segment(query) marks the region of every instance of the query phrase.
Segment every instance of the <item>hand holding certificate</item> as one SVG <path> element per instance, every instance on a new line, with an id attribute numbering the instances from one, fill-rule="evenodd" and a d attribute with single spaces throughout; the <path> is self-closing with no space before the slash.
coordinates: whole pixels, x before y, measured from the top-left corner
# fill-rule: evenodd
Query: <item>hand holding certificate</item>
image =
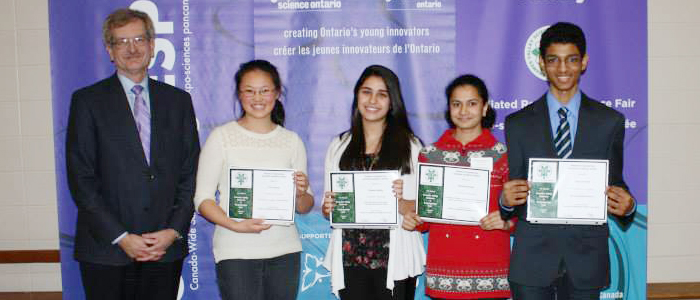
<path id="1" fill-rule="evenodd" d="M 418 184 L 418 198 L 416 202 L 416 211 L 424 220 L 439 223 L 478 225 L 480 220 L 488 214 L 490 186 L 490 170 L 476 169 L 465 167 L 429 164 L 419 163 L 418 168 L 419 179 Z"/>
<path id="2" fill-rule="evenodd" d="M 571 224 L 603 224 L 607 222 L 607 197 L 605 193 L 608 180 L 608 160 L 558 159 L 546 159 L 530 158 L 529 163 L 529 171 L 530 191 L 528 199 L 527 220 L 536 223 Z"/>
<path id="3" fill-rule="evenodd" d="M 264 219 L 266 224 L 291 225 L 294 221 L 296 203 L 296 188 L 294 178 L 294 170 L 278 169 L 248 169 L 231 167 L 229 171 L 230 176 L 229 180 L 230 186 L 229 204 L 227 214 L 230 218 L 239 219 Z"/>
<path id="4" fill-rule="evenodd" d="M 335 203 L 330 217 L 332 227 L 341 228 L 389 228 L 398 226 L 398 204 L 392 188 L 393 181 L 399 177 L 398 171 L 358 171 L 348 172 L 331 172 L 331 189 L 335 196 Z"/>

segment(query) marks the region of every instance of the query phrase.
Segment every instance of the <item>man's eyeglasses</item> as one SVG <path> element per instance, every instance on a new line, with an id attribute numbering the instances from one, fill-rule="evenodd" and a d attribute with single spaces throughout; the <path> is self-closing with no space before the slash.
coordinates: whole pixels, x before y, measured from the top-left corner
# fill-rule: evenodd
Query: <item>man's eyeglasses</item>
<path id="1" fill-rule="evenodd" d="M 124 48 L 128 47 L 129 43 L 137 47 L 140 47 L 146 45 L 149 40 L 149 39 L 143 36 L 136 36 L 138 37 L 128 38 L 116 38 L 112 41 L 111 45 L 117 48 L 123 49 Z"/>

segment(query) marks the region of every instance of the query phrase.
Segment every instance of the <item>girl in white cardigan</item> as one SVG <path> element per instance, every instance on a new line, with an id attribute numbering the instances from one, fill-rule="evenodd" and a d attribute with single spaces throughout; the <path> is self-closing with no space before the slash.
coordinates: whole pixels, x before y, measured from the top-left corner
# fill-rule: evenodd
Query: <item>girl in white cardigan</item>
<path id="1" fill-rule="evenodd" d="M 400 88 L 398 77 L 388 68 L 377 65 L 366 67 L 355 85 L 351 128 L 333 140 L 328 149 L 325 164 L 325 176 L 323 213 L 327 218 L 334 207 L 334 195 L 330 190 L 330 172 L 340 170 L 399 170 L 403 177 L 394 182 L 393 187 L 399 203 L 400 215 L 414 210 L 415 188 L 415 167 L 421 144 L 414 135 L 408 122 Z M 334 229 L 324 261 L 324 266 L 331 271 L 331 282 L 333 293 L 343 299 L 413 299 L 415 291 L 415 277 L 423 272 L 425 257 L 421 235 L 416 232 L 405 231 L 401 227 L 393 229 Z"/>
<path id="2" fill-rule="evenodd" d="M 281 103 L 278 99 L 281 95 L 282 87 L 277 69 L 267 61 L 255 60 L 242 64 L 235 76 L 237 95 L 244 113 L 241 118 L 218 127 L 210 134 L 200 155 L 196 190 L 194 200 L 196 209 L 203 217 L 216 224 L 213 240 L 213 250 L 216 263 L 217 281 L 223 299 L 295 299 L 299 280 L 301 243 L 295 226 L 270 225 L 259 219 L 248 219 L 238 222 L 228 217 L 224 210 L 229 204 L 229 194 L 228 171 L 230 166 L 256 168 L 280 168 L 297 170 L 294 177 L 296 188 L 296 212 L 306 213 L 314 206 L 306 174 L 306 152 L 302 141 L 297 134 L 284 128 L 284 111 Z M 218 190 L 219 204 L 214 200 Z"/>

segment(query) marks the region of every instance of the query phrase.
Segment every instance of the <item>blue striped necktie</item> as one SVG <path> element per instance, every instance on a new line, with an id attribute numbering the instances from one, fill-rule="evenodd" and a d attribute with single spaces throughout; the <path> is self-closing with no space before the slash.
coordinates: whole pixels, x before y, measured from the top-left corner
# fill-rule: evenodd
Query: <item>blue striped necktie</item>
<path id="1" fill-rule="evenodd" d="M 558 157 L 564 159 L 568 158 L 572 154 L 572 149 L 570 127 L 567 117 L 568 109 L 562 106 L 557 112 L 559 116 L 560 122 L 556 134 L 554 141 L 555 149 Z"/>

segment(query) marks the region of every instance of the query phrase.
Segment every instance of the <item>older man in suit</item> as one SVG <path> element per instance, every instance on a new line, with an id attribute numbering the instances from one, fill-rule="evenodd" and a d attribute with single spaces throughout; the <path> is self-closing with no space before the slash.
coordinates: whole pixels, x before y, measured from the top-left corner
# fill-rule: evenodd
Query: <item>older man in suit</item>
<path id="1" fill-rule="evenodd" d="M 75 92 L 72 98 L 68 126 L 66 146 L 67 170 L 70 190 L 78 210 L 75 243 L 75 258 L 79 261 L 83 284 L 87 299 L 175 299 L 183 260 L 188 253 L 186 243 L 182 238 L 188 231 L 193 211 L 196 165 L 200 148 L 191 99 L 188 93 L 166 84 L 148 78 L 147 69 L 150 60 L 154 55 L 154 26 L 147 14 L 129 9 L 120 9 L 109 15 L 103 25 L 103 36 L 106 49 L 117 70 L 112 76 Z"/>
<path id="2" fill-rule="evenodd" d="M 508 116 L 505 125 L 511 181 L 506 183 L 501 201 L 501 212 L 504 219 L 516 215 L 522 220 L 516 229 L 509 278 L 514 299 L 555 299 L 556 292 L 560 299 L 598 299 L 601 289 L 609 284 L 608 225 L 559 225 L 530 223 L 526 218 L 528 188 L 528 158 L 597 159 L 609 160 L 609 180 L 606 192 L 608 199 L 608 212 L 626 221 L 631 220 L 636 207 L 623 179 L 622 170 L 623 165 L 624 115 L 586 96 L 579 88 L 579 79 L 589 63 L 584 33 L 578 26 L 570 23 L 555 23 L 543 33 L 540 46 L 540 66 L 549 81 L 549 91 L 532 104 Z M 566 286 L 565 292 L 561 291 L 561 286 Z"/>

